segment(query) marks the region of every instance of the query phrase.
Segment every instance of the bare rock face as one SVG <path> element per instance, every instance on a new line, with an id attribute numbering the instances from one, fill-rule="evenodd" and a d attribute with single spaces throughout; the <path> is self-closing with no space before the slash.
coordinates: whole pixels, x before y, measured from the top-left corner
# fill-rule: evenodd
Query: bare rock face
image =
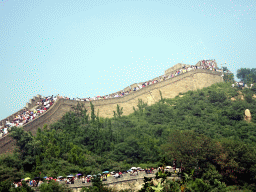
<path id="1" fill-rule="evenodd" d="M 245 120 L 250 121 L 251 121 L 251 114 L 249 109 L 246 109 L 245 112 Z"/>

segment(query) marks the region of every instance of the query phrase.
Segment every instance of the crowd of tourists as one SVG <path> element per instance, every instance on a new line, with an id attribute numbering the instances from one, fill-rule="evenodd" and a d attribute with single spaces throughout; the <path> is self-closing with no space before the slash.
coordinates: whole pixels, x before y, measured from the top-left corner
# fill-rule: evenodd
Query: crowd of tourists
<path id="1" fill-rule="evenodd" d="M 51 96 L 45 97 L 41 99 L 42 100 L 37 102 L 37 106 L 33 109 L 35 110 L 25 110 L 21 113 L 17 115 L 16 116 L 12 121 L 6 121 L 5 125 L 0 126 L 0 139 L 6 135 L 7 135 L 11 128 L 14 127 L 21 127 L 23 126 L 34 119 L 38 116 L 39 116 L 48 110 L 53 104 L 57 99 L 57 97 L 53 97 L 53 95 Z"/>
<path id="2" fill-rule="evenodd" d="M 133 176 L 139 175 L 144 172 L 147 174 L 154 174 L 157 169 L 153 168 L 145 169 L 139 167 L 137 168 L 133 168 L 127 171 L 123 172 L 119 171 L 120 172 L 114 172 L 105 171 L 101 173 L 103 174 L 93 175 L 82 175 L 84 174 L 68 175 L 67 177 L 59 176 L 57 178 L 49 177 L 45 176 L 44 178 L 37 177 L 33 179 L 31 179 L 28 177 L 24 179 L 19 180 L 14 182 L 13 185 L 16 188 L 22 186 L 22 182 L 23 180 L 26 181 L 27 184 L 32 187 L 38 187 L 42 184 L 44 183 L 48 183 L 52 180 L 54 181 L 63 183 L 68 184 L 73 184 L 76 182 L 74 181 L 86 184 L 87 183 L 91 183 L 92 181 L 95 177 L 99 177 L 101 181 L 108 181 L 106 180 L 112 177 L 117 179 L 123 177 L 124 175 L 128 175 Z"/>

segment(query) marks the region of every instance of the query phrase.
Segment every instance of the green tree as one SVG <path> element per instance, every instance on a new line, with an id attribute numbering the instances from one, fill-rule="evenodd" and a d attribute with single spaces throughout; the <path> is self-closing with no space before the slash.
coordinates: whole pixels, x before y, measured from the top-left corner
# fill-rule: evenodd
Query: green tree
<path id="1" fill-rule="evenodd" d="M 162 151 L 162 154 L 166 156 L 169 159 L 173 159 L 171 160 L 177 159 L 178 162 L 181 161 L 183 162 L 183 166 L 187 169 L 196 167 L 198 162 L 199 162 L 198 166 L 202 168 L 201 171 L 202 169 L 207 168 L 207 164 L 205 164 L 206 160 L 209 159 L 215 159 L 218 154 L 218 146 L 216 146 L 214 142 L 209 138 L 203 135 L 199 135 L 197 134 L 193 131 L 174 131 L 170 133 L 169 138 L 167 143 L 162 145 L 161 147 Z"/>
<path id="2" fill-rule="evenodd" d="M 8 179 L 9 180 L 1 180 L 0 183 L 0 191 L 3 192 L 9 192 L 11 188 L 12 182 L 12 181 Z"/>
<path id="3" fill-rule="evenodd" d="M 252 71 L 248 68 L 241 68 L 237 70 L 237 78 L 244 82 L 246 81 L 247 74 L 248 76 L 251 72 Z"/>
<path id="4" fill-rule="evenodd" d="M 234 83 L 234 74 L 232 73 L 224 73 L 223 81 L 224 80 L 226 82 Z"/>
<path id="5" fill-rule="evenodd" d="M 83 103 L 79 103 L 78 101 L 78 104 L 74 107 L 73 105 L 72 108 L 77 116 L 82 119 L 81 120 L 82 122 L 80 123 L 86 123 L 87 125 L 89 116 L 87 113 L 87 110 Z"/>
<path id="6" fill-rule="evenodd" d="M 123 112 L 123 107 L 119 108 L 121 107 L 117 104 L 117 111 L 115 111 L 117 112 L 113 111 L 114 114 L 114 118 L 118 118 L 116 117 L 120 118 L 122 116 Z"/>
<path id="7" fill-rule="evenodd" d="M 251 68 L 253 69 L 247 68 L 240 68 L 242 69 L 238 69 L 237 72 L 237 78 L 242 79 L 240 80 L 247 84 L 249 85 L 256 82 L 256 68 Z"/>
<path id="8" fill-rule="evenodd" d="M 160 98 L 160 102 L 164 103 L 165 100 L 162 95 L 162 92 L 159 90 L 161 100 Z"/>
<path id="9" fill-rule="evenodd" d="M 93 106 L 92 102 L 90 102 L 91 110 L 91 117 L 92 123 L 94 123 L 96 118 L 96 116 L 94 110 L 94 104 Z"/>
<path id="10" fill-rule="evenodd" d="M 137 104 L 138 110 L 134 109 L 136 108 L 134 106 L 133 109 L 136 115 L 138 112 L 141 116 L 143 113 L 144 109 L 148 106 L 146 102 L 145 104 L 142 99 L 138 99 L 138 106 Z"/>
<path id="11" fill-rule="evenodd" d="M 256 82 L 256 72 L 248 74 L 246 76 L 246 82 L 250 88 L 250 85 Z"/>
<path id="12" fill-rule="evenodd" d="M 220 180 L 222 179 L 222 175 L 217 171 L 215 166 L 211 164 L 210 163 L 209 167 L 205 173 L 204 171 L 202 178 L 206 181 L 212 185 L 214 184 L 215 179 Z"/>
<path id="13" fill-rule="evenodd" d="M 222 139 L 220 145 L 220 154 L 216 159 L 217 164 L 218 162 L 217 170 L 222 174 L 223 178 L 223 179 L 228 185 L 232 185 L 236 184 L 243 185 L 246 183 L 250 184 L 255 183 L 256 179 L 255 174 L 256 176 L 256 164 L 253 159 L 256 158 L 256 151 L 253 145 L 245 144 L 244 142 L 236 140 Z"/>
<path id="14" fill-rule="evenodd" d="M 18 148 L 16 151 L 19 151 L 20 158 L 23 162 L 23 167 L 25 171 L 30 171 L 36 163 L 36 155 L 40 154 L 40 153 L 42 150 L 41 142 L 34 139 L 31 132 L 24 131 L 23 128 L 15 128 L 14 130 L 13 128 L 10 134 L 12 138 L 13 137 L 16 141 L 16 144 Z"/>
<path id="15" fill-rule="evenodd" d="M 212 103 L 222 103 L 226 100 L 226 96 L 224 92 L 220 92 L 212 91 L 209 95 L 209 101 Z"/>

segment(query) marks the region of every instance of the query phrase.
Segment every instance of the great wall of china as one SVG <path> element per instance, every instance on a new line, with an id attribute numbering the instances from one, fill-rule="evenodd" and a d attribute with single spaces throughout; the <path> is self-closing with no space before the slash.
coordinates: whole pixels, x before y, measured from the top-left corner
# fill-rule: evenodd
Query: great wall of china
<path id="1" fill-rule="evenodd" d="M 99 112 L 99 117 L 113 117 L 113 111 L 116 111 L 117 104 L 121 107 L 123 107 L 123 115 L 128 115 L 133 113 L 133 107 L 137 108 L 136 107 L 138 103 L 138 99 L 140 99 L 144 102 L 148 103 L 148 105 L 152 105 L 161 99 L 160 94 L 160 90 L 163 98 L 173 98 L 180 93 L 184 93 L 190 90 L 195 90 L 204 88 L 216 83 L 224 81 L 221 75 L 221 72 L 213 71 L 202 69 L 197 69 L 179 75 L 175 77 L 145 87 L 137 91 L 131 93 L 123 97 L 111 98 L 103 100 L 97 100 L 91 101 L 95 109 L 95 113 Z M 23 127 L 25 131 L 31 131 L 34 136 L 40 126 L 41 129 L 45 124 L 49 125 L 59 120 L 66 112 L 70 111 L 72 106 L 76 106 L 78 102 L 77 100 L 58 99 L 49 110 L 44 113 L 25 125 Z M 11 137 L 8 135 L 0 139 L 0 154 L 13 151 L 15 143 Z M 26 108 L 30 109 L 36 106 L 36 102 L 40 100 L 40 96 L 39 95 L 30 100 L 30 103 L 27 103 Z M 4 125 L 7 120 L 12 120 L 16 115 L 24 110 L 23 109 L 1 121 L 0 120 L 0 125 Z M 85 101 L 78 101 L 83 103 L 87 109 L 90 115 L 90 103 Z"/>

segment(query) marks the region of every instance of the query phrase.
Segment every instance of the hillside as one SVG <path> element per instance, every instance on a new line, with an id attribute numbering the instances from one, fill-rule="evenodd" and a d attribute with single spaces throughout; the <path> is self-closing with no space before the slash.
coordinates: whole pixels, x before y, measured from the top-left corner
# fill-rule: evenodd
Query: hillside
<path id="1" fill-rule="evenodd" d="M 93 112 L 95 108 L 92 104 L 90 118 L 86 109 L 79 105 L 71 112 L 66 113 L 59 121 L 49 126 L 50 129 L 39 129 L 35 137 L 19 128 L 11 133 L 12 137 L 17 140 L 18 153 L 2 156 L 0 162 L 1 180 L 11 177 L 15 178 L 28 176 L 33 177 L 41 174 L 55 177 L 59 175 L 66 175 L 73 173 L 93 174 L 105 170 L 128 170 L 131 166 L 150 167 L 157 167 L 163 164 L 172 165 L 172 161 L 176 159 L 179 168 L 181 160 L 188 171 L 193 167 L 201 167 L 200 171 L 197 171 L 197 177 L 205 177 L 205 173 L 213 168 L 219 173 L 218 178 L 227 185 L 239 185 L 254 189 L 256 178 L 255 162 L 256 156 L 255 146 L 256 136 L 255 124 L 256 120 L 256 101 L 253 97 L 255 90 L 234 88 L 228 83 L 218 83 L 209 87 L 181 94 L 172 99 L 166 99 L 160 95 L 161 101 L 149 106 L 140 99 L 133 113 L 127 116 L 123 116 L 120 107 L 116 112 L 116 118 L 107 118 L 97 117 Z M 244 120 L 245 109 L 250 109 L 253 119 L 249 122 Z M 242 94 L 244 99 L 240 99 Z"/>
<path id="2" fill-rule="evenodd" d="M 95 113 L 99 113 L 99 117 L 113 117 L 113 111 L 116 110 L 116 106 L 118 105 L 123 108 L 123 115 L 130 115 L 133 111 L 133 107 L 136 107 L 139 98 L 150 105 L 155 103 L 160 100 L 159 90 L 164 98 L 173 98 L 180 93 L 186 92 L 190 90 L 195 90 L 210 86 L 211 85 L 218 82 L 222 82 L 223 80 L 220 72 L 207 70 L 208 69 L 196 69 L 178 75 L 160 82 L 149 85 L 137 91 L 131 91 L 128 95 L 121 97 L 117 97 L 99 100 L 93 100 L 92 103 L 95 107 Z M 45 124 L 50 124 L 55 122 L 61 118 L 66 112 L 70 111 L 73 107 L 77 105 L 78 101 L 74 100 L 58 99 L 49 110 L 48 110 L 40 116 L 34 119 L 23 126 L 25 131 L 31 131 L 34 136 L 40 126 L 41 129 Z M 4 138 L 0 138 L 0 154 L 5 152 L 12 151 L 15 144 L 11 138 L 8 136 Z M 36 102 L 40 97 L 36 97 L 31 100 L 31 107 L 36 106 Z M 85 101 L 81 103 L 83 103 L 90 114 L 90 103 Z M 18 114 L 16 113 L 7 118 L 10 122 Z M 4 124 L 5 120 L 2 120 L 2 124 Z"/>

